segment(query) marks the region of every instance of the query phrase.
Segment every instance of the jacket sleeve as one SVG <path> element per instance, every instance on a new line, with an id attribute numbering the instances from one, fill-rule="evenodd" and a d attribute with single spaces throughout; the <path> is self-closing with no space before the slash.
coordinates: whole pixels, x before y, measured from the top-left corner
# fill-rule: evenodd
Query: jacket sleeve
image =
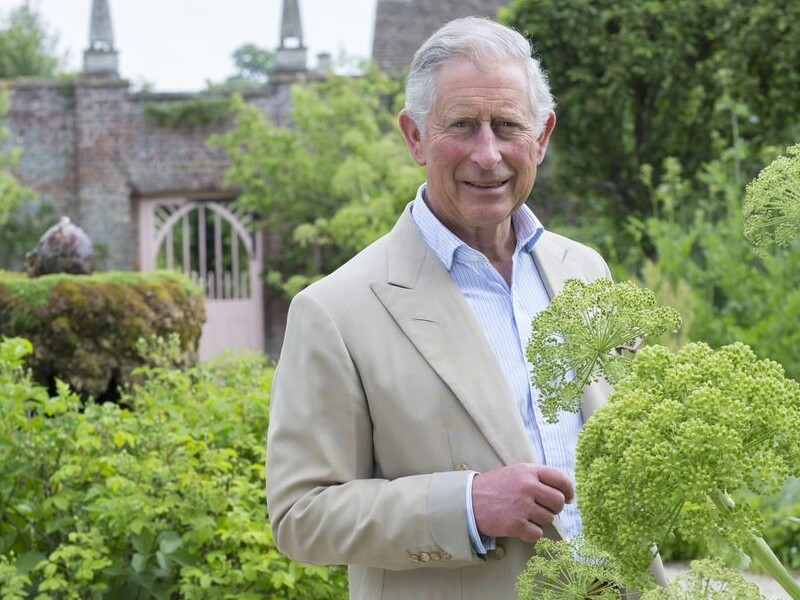
<path id="1" fill-rule="evenodd" d="M 390 480 L 375 476 L 370 411 L 358 371 L 334 318 L 311 294 L 303 292 L 294 299 L 289 310 L 286 335 L 273 384 L 267 444 L 267 500 L 272 529 L 279 551 L 296 560 L 318 564 L 350 564 L 396 570 L 425 567 L 460 567 L 481 562 L 472 549 L 467 530 L 465 510 L 468 473 L 460 471 L 413 474 Z"/>

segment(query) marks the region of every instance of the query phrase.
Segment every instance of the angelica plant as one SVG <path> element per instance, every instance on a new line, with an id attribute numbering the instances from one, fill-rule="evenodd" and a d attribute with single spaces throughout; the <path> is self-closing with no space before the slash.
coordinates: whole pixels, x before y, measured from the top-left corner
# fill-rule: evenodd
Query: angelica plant
<path id="1" fill-rule="evenodd" d="M 618 580 L 617 572 L 606 555 L 589 545 L 581 536 L 569 540 L 565 539 L 556 541 L 546 538 L 539 540 L 535 546 L 534 553 L 517 579 L 516 585 L 518 600 L 584 600 L 588 598 L 604 600 L 624 600 L 621 591 L 615 584 Z"/>
<path id="2" fill-rule="evenodd" d="M 552 423 L 557 420 L 559 410 L 578 411 L 580 406 L 582 390 L 585 385 L 602 378 L 613 384 L 627 373 L 630 356 L 616 350 L 635 347 L 643 339 L 677 331 L 681 322 L 679 313 L 675 309 L 659 306 L 652 291 L 630 282 L 613 283 L 610 279 L 602 278 L 589 283 L 570 278 L 549 306 L 532 320 L 532 332 L 526 351 L 532 374 L 532 383 L 540 392 L 539 401 L 545 418 Z"/>
<path id="3" fill-rule="evenodd" d="M 756 584 L 748 581 L 739 573 L 727 567 L 719 561 L 714 559 L 693 560 L 689 570 L 676 577 L 665 587 L 657 587 L 642 593 L 641 600 L 767 600 Z"/>
<path id="4" fill-rule="evenodd" d="M 759 254 L 764 255 L 771 249 L 789 246 L 800 234 L 800 143 L 787 148 L 787 155 L 778 157 L 761 171 L 758 176 L 747 185 L 744 204 L 745 216 L 745 235 Z"/>
<path id="5" fill-rule="evenodd" d="M 625 577 L 633 577 L 645 570 L 653 558 L 653 548 L 676 532 L 689 542 L 717 535 L 754 556 L 795 600 L 800 600 L 800 588 L 759 535 L 762 523 L 757 511 L 733 500 L 744 488 L 761 495 L 775 493 L 789 476 L 800 476 L 800 384 L 784 376 L 783 368 L 774 361 L 758 359 L 748 346 L 738 342 L 714 351 L 704 343 L 689 343 L 676 353 L 660 346 L 644 347 L 635 356 L 630 374 L 617 383 L 607 403 L 588 420 L 578 439 L 576 477 L 579 502 L 586 538 L 612 556 Z"/>
<path id="6" fill-rule="evenodd" d="M 556 541 L 544 539 L 537 543 L 534 554 L 517 580 L 518 600 L 585 600 L 589 599 L 624 600 L 635 597 L 641 600 L 767 600 L 756 584 L 748 581 L 737 571 L 727 566 L 718 559 L 709 558 L 692 561 L 689 569 L 676 576 L 664 587 L 658 586 L 653 582 L 639 594 L 630 590 L 624 583 L 613 559 L 587 542 L 581 535 L 570 540 L 564 539 Z"/>

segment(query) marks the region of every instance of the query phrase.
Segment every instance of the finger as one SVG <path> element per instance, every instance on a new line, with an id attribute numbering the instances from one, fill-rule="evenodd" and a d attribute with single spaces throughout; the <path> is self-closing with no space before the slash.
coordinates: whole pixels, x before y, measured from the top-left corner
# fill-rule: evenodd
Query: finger
<path id="1" fill-rule="evenodd" d="M 543 528 L 533 522 L 528 521 L 522 528 L 516 537 L 528 543 L 535 543 L 543 537 Z"/>
<path id="2" fill-rule="evenodd" d="M 570 478 L 562 471 L 553 467 L 545 466 L 540 466 L 538 470 L 539 481 L 551 487 L 559 490 L 563 495 L 566 502 L 571 502 L 574 497 L 574 485 Z"/>
<path id="3" fill-rule="evenodd" d="M 552 523 L 555 517 L 555 513 L 540 505 L 536 504 L 530 511 L 528 517 L 528 521 L 533 523 L 542 528 Z"/>
<path id="4" fill-rule="evenodd" d="M 546 508 L 553 513 L 560 513 L 567 501 L 563 493 L 558 489 L 545 484 L 538 480 L 535 485 L 529 488 L 530 500 Z"/>

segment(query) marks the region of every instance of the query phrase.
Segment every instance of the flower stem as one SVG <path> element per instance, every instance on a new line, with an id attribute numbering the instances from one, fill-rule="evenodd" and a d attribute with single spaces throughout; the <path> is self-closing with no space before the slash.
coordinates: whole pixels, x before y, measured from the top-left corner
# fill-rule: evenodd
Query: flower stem
<path id="1" fill-rule="evenodd" d="M 775 580 L 790 596 L 794 600 L 800 600 L 800 585 L 783 565 L 763 538 L 751 533 L 747 549 L 752 557 L 759 561 L 766 570 Z M 731 510 L 736 506 L 734 501 L 727 493 L 717 490 L 712 495 L 712 500 L 719 510 L 726 511 Z"/>

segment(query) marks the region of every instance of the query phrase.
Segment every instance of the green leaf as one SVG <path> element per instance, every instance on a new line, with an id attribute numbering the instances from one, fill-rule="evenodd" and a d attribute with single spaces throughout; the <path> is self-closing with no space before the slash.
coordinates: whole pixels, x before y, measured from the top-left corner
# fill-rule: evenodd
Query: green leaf
<path id="1" fill-rule="evenodd" d="M 136 573 L 142 573 L 146 567 L 149 559 L 148 555 L 143 554 L 136 552 L 133 556 L 131 560 L 131 566 Z"/>
<path id="2" fill-rule="evenodd" d="M 159 545 L 160 551 L 166 555 L 174 553 L 177 549 L 181 547 L 183 543 L 180 534 L 174 531 L 167 531 L 161 533 L 159 536 Z"/>
<path id="3" fill-rule="evenodd" d="M 21 573 L 26 574 L 30 573 L 37 565 L 47 558 L 44 553 L 37 551 L 31 551 L 23 554 L 18 557 L 16 563 L 17 568 Z"/>

